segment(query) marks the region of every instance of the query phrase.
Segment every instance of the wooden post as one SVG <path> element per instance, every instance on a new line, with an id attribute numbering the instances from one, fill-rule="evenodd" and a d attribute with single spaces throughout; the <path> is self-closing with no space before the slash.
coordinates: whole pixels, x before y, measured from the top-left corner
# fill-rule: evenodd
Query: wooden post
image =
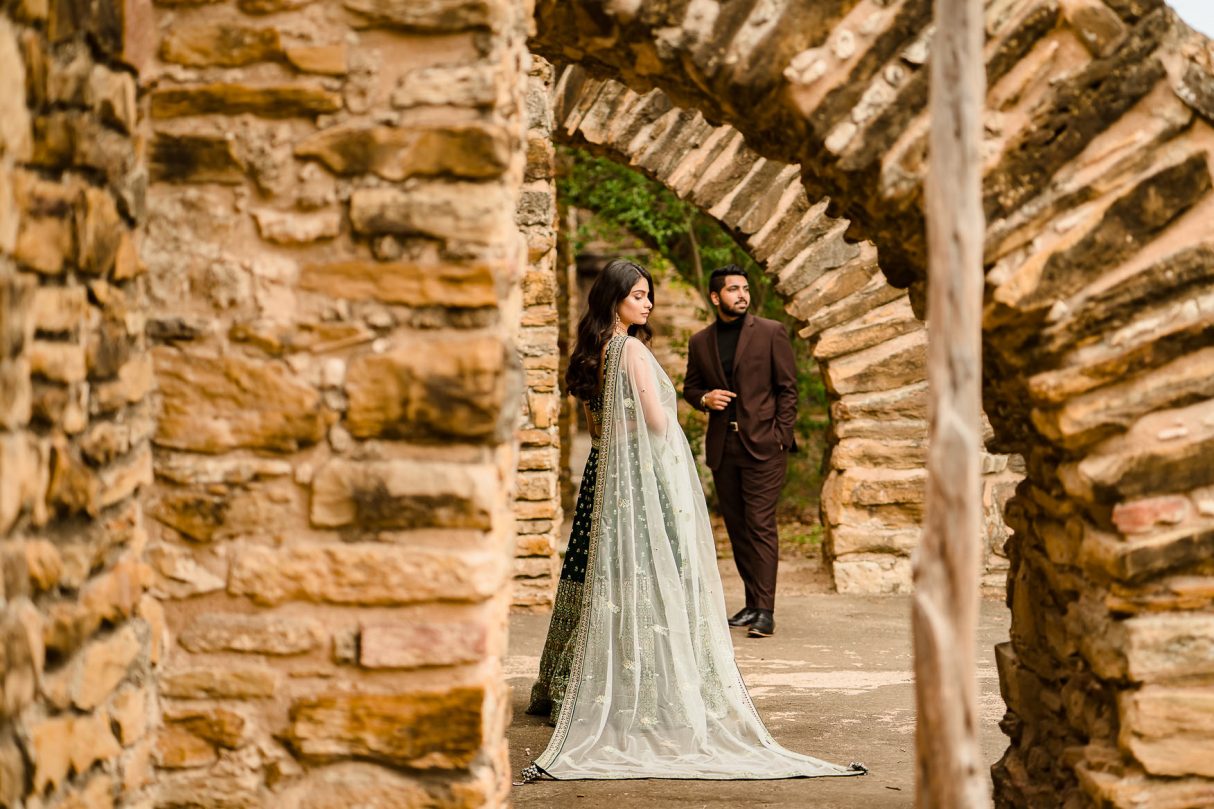
<path id="1" fill-rule="evenodd" d="M 913 616 L 917 711 L 916 751 L 917 771 L 916 805 L 921 809 L 965 809 L 990 806 L 989 773 L 978 746 L 975 648 L 979 595 L 981 524 L 981 420 L 980 400 L 984 219 L 982 209 L 980 153 L 985 83 L 982 0 L 934 0 L 936 30 L 931 50 L 930 149 L 926 194 L 929 261 L 927 319 L 930 430 L 924 535 L 914 561 L 915 590 Z"/>

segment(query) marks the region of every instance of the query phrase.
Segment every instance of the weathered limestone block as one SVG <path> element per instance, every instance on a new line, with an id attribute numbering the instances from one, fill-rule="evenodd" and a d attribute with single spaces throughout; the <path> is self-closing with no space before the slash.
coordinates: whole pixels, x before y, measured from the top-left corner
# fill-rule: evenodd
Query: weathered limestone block
<path id="1" fill-rule="evenodd" d="M 111 567 L 81 585 L 78 599 L 56 602 L 47 609 L 48 617 L 43 636 L 46 647 L 62 657 L 68 656 L 87 641 L 103 623 L 122 626 L 121 630 L 111 635 L 93 651 L 98 665 L 123 668 L 123 659 L 135 647 L 126 633 L 131 626 L 122 622 L 134 615 L 148 577 L 145 568 L 133 552 L 129 552 Z M 63 671 L 71 689 L 80 688 L 79 694 L 73 693 L 86 703 L 99 695 L 92 690 L 105 684 L 107 675 L 104 671 L 98 673 L 99 684 L 82 682 L 87 678 L 83 670 L 90 658 L 82 654 Z M 86 577 L 67 568 L 67 563 L 74 567 L 80 563 L 65 552 L 65 570 L 61 580 L 67 582 Z"/>
<path id="2" fill-rule="evenodd" d="M 333 528 L 350 525 L 371 531 L 428 527 L 486 529 L 492 526 L 494 504 L 490 498 L 497 471 L 489 465 L 410 461 L 355 462 L 334 458 L 318 471 L 313 481 L 311 519 L 314 525 Z"/>
<path id="3" fill-rule="evenodd" d="M 26 425 L 32 414 L 32 389 L 29 362 L 24 356 L 13 359 L 0 359 L 0 429 L 14 430 Z"/>
<path id="4" fill-rule="evenodd" d="M 464 687 L 450 690 L 393 694 L 332 694 L 296 700 L 290 711 L 290 726 L 286 735 L 289 744 L 305 759 L 322 761 L 355 756 L 395 765 L 447 769 L 467 766 L 480 751 L 485 730 L 485 693 L 482 689 Z"/>
<path id="5" fill-rule="evenodd" d="M 178 183 L 208 183 L 239 184 L 245 180 L 245 163 L 235 152 L 235 138 L 187 133 L 183 134 L 157 132 L 152 141 L 149 158 L 149 170 L 152 181 Z"/>
<path id="6" fill-rule="evenodd" d="M 816 312 L 864 289 L 878 273 L 876 249 L 871 243 L 865 242 L 858 249 L 858 255 L 842 264 L 825 268 L 818 277 L 811 280 L 803 286 L 799 284 L 787 290 L 792 296 L 787 306 L 791 315 L 803 319 Z M 803 271 L 795 274 L 799 276 L 805 275 Z"/>
<path id="7" fill-rule="evenodd" d="M 126 677 L 129 669 L 144 647 L 131 624 L 127 624 L 112 635 L 93 642 L 83 650 L 78 664 L 74 665 L 74 673 L 70 687 L 70 692 L 73 704 L 81 710 L 90 710 L 102 704 Z"/>
<path id="8" fill-rule="evenodd" d="M 281 675 L 275 670 L 265 666 L 246 664 L 226 664 L 221 670 L 212 666 L 178 669 L 165 672 L 160 678 L 158 683 L 160 695 L 180 699 L 252 699 L 271 698 L 277 694 L 281 685 Z"/>
<path id="9" fill-rule="evenodd" d="M 154 350 L 157 379 L 162 396 L 156 440 L 158 446 L 210 453 L 245 447 L 290 451 L 318 441 L 324 436 L 325 421 L 320 409 L 320 397 L 317 391 L 295 379 L 284 364 L 277 362 L 261 362 L 237 356 L 206 356 L 165 347 Z"/>
<path id="10" fill-rule="evenodd" d="M 161 523 L 170 527 L 192 540 L 203 542 L 210 541 L 225 524 L 230 506 L 229 498 L 225 495 L 189 490 L 181 491 L 161 488 L 149 505 L 148 513 Z"/>
<path id="11" fill-rule="evenodd" d="M 488 647 L 487 627 L 483 623 L 471 622 L 430 621 L 416 624 L 364 624 L 359 631 L 359 665 L 371 669 L 410 669 L 428 666 L 447 666 L 474 663 L 484 660 Z"/>
<path id="12" fill-rule="evenodd" d="M 349 58 L 346 43 L 339 43 L 323 45 L 287 45 L 284 49 L 284 54 L 288 62 L 301 72 L 335 76 L 345 75 L 349 70 Z"/>
<path id="13" fill-rule="evenodd" d="M 179 633 L 179 643 L 193 653 L 238 652 L 279 656 L 301 654 L 317 649 L 325 639 L 324 628 L 317 619 L 273 614 L 246 615 L 222 613 L 211 613 L 198 616 Z"/>
<path id="14" fill-rule="evenodd" d="M 836 588 L 839 593 L 872 594 L 897 594 L 910 592 L 912 588 L 912 572 L 910 559 L 883 553 L 861 553 L 834 558 L 832 570 Z"/>
<path id="15" fill-rule="evenodd" d="M 1214 451 L 1214 401 L 1208 400 L 1188 407 L 1156 412 L 1143 417 L 1125 433 L 1105 440 L 1093 448 L 1090 455 L 1077 463 L 1062 465 L 1059 475 L 1070 494 L 1085 500 L 1108 500 L 1117 497 L 1136 497 L 1153 491 L 1184 490 L 1214 483 L 1214 469 L 1208 461 Z"/>
<path id="16" fill-rule="evenodd" d="M 352 125 L 324 130 L 299 143 L 295 148 L 296 156 L 317 158 L 332 171 L 340 175 L 375 174 L 389 180 L 400 181 L 413 176 L 447 175 L 472 179 L 489 179 L 499 176 L 507 168 L 512 146 L 507 131 L 500 126 L 468 125 L 425 128 Z"/>
<path id="17" fill-rule="evenodd" d="M 435 440 L 456 439 L 470 441 L 501 440 L 509 426 L 503 422 L 503 404 L 510 399 L 514 377 L 510 370 L 511 355 L 495 337 L 474 335 L 432 335 L 423 340 L 413 337 L 401 340 L 385 354 L 363 354 L 351 360 L 345 385 L 349 399 L 348 428 L 357 438 L 384 437 Z"/>
<path id="18" fill-rule="evenodd" d="M 10 601 L 0 617 L 0 648 L 4 651 L 6 668 L 0 690 L 0 716 L 17 717 L 34 699 L 43 675 L 46 653 L 43 641 L 44 621 L 38 610 L 28 598 L 18 596 L 11 584 L 8 588 Z M 20 561 L 20 556 L 14 555 L 5 561 L 7 568 L 14 561 Z"/>
<path id="19" fill-rule="evenodd" d="M 373 543 L 330 545 L 308 543 L 278 549 L 262 546 L 246 546 L 234 554 L 227 589 L 232 595 L 247 596 L 258 603 L 271 605 L 293 600 L 372 606 L 388 606 L 435 600 L 480 601 L 492 596 L 502 584 L 504 560 L 496 553 L 451 552 Z"/>
<path id="20" fill-rule="evenodd" d="M 497 305 L 497 278 L 504 273 L 505 267 L 478 262 L 465 264 L 447 263 L 434 265 L 404 261 L 385 262 L 356 258 L 337 262 L 305 264 L 300 270 L 299 288 L 337 298 L 368 300 L 421 307 L 430 306 L 469 308 L 493 307 Z"/>
<path id="21" fill-rule="evenodd" d="M 518 475 L 516 495 L 519 500 L 528 500 L 532 501 L 549 499 L 557 496 L 558 492 L 556 475 L 551 472 L 523 472 Z"/>
<path id="22" fill-rule="evenodd" d="M 108 274 L 114 266 L 122 236 L 125 232 L 125 226 L 119 214 L 117 205 L 110 193 L 93 188 L 86 188 L 82 194 L 81 203 L 77 208 L 76 236 L 77 242 L 77 267 L 85 273 L 102 276 Z"/>
<path id="23" fill-rule="evenodd" d="M 90 307 L 88 301 L 88 289 L 83 286 L 66 286 L 64 287 L 39 287 L 34 293 L 27 316 L 38 334 L 74 334 L 89 325 Z"/>
<path id="24" fill-rule="evenodd" d="M 324 809 L 341 806 L 363 809 L 396 809 L 400 807 L 429 806 L 473 807 L 490 805 L 499 790 L 483 769 L 480 778 L 446 778 L 440 783 L 425 779 L 410 778 L 393 772 L 387 768 L 365 763 L 349 762 L 310 770 L 300 783 L 291 787 L 284 795 L 284 800 L 298 800 L 290 805 L 303 809 Z"/>
<path id="25" fill-rule="evenodd" d="M 1067 21 L 1094 56 L 1106 56 L 1119 45 L 1128 32 L 1127 27 L 1113 10 L 1098 0 L 1063 0 L 1061 7 Z"/>
<path id="26" fill-rule="evenodd" d="M 370 188 L 354 190 L 350 200 L 350 221 L 355 231 L 366 234 L 419 235 L 481 243 L 502 242 L 515 228 L 513 212 L 514 200 L 503 185 L 493 184 L 427 182 L 418 184 L 407 191 L 395 188 Z"/>
<path id="27" fill-rule="evenodd" d="M 1137 768 L 1122 768 L 1106 771 L 1097 766 L 1088 766 L 1087 762 L 1081 762 L 1076 768 L 1076 773 L 1085 791 L 1095 799 L 1103 801 L 1115 809 L 1132 809 L 1145 806 L 1168 807 L 1193 807 L 1204 806 L 1214 803 L 1214 783 L 1207 779 L 1197 778 L 1167 779 L 1152 778 Z"/>
<path id="28" fill-rule="evenodd" d="M 884 553 L 907 557 L 913 549 L 918 546 L 922 533 L 921 528 L 887 529 L 877 529 L 845 523 L 831 527 L 829 534 L 831 553 L 836 557 L 852 554 L 873 553 Z"/>
<path id="29" fill-rule="evenodd" d="M 180 769 L 202 767 L 212 764 L 218 759 L 218 753 L 210 743 L 184 729 L 175 727 L 165 727 L 156 734 L 155 747 L 156 764 L 162 769 Z"/>
<path id="30" fill-rule="evenodd" d="M 822 497 L 824 506 L 844 505 L 873 506 L 893 504 L 912 505 L 922 505 L 925 494 L 926 471 L 922 467 L 907 469 L 889 469 L 855 468 L 832 474 L 824 485 Z"/>
<path id="31" fill-rule="evenodd" d="M 28 510 L 37 513 L 39 501 L 46 497 L 48 485 L 45 456 L 31 438 L 17 433 L 1 433 L 0 438 L 0 477 L 12 482 L 0 489 L 0 534 L 8 531 L 23 511 Z"/>
<path id="32" fill-rule="evenodd" d="M 282 45 L 278 30 L 274 28 L 221 23 L 217 24 L 179 26 L 172 28 L 161 41 L 160 58 L 164 61 L 183 65 L 236 67 L 274 59 L 281 53 Z"/>
<path id="33" fill-rule="evenodd" d="M 221 590 L 226 586 L 224 580 L 206 566 L 198 563 L 191 554 L 177 547 L 163 544 L 150 548 L 146 556 L 154 574 L 150 590 L 154 596 L 164 598 L 181 599 Z"/>
<path id="34" fill-rule="evenodd" d="M 1129 677 L 1139 682 L 1149 683 L 1210 675 L 1214 670 L 1214 615 L 1184 612 L 1141 615 L 1124 621 L 1124 653 Z"/>
<path id="35" fill-rule="evenodd" d="M 1106 385 L 1118 383 L 1140 370 L 1172 361 L 1177 357 L 1177 344 L 1191 339 L 1214 322 L 1214 290 L 1201 290 L 1153 306 L 1141 305 L 1133 309 L 1131 322 L 1113 325 L 1095 341 L 1087 342 L 1068 353 L 1062 367 L 1033 374 L 1028 380 L 1029 391 L 1038 407 L 1056 407 L 1073 397 Z M 1214 254 L 1212 250 L 1199 266 L 1199 271 L 1208 273 Z"/>
<path id="36" fill-rule="evenodd" d="M 54 788 L 63 783 L 71 771 L 86 773 L 97 761 L 106 761 L 118 756 L 122 749 L 111 729 L 108 717 L 103 711 L 80 715 L 64 715 L 47 718 L 32 719 L 24 723 L 24 733 L 28 735 L 30 752 L 34 767 L 33 782 L 34 791 L 41 794 L 48 786 Z"/>
<path id="37" fill-rule="evenodd" d="M 1207 348 L 1179 358 L 1147 373 L 1070 398 L 1059 408 L 1052 410 L 1035 409 L 1032 414 L 1034 424 L 1044 433 L 1069 448 L 1077 448 L 1117 430 L 1129 428 L 1138 418 L 1185 400 L 1214 397 L 1214 348 Z"/>
<path id="38" fill-rule="evenodd" d="M 253 213 L 260 236 L 271 243 L 283 245 L 305 245 L 324 240 L 332 239 L 340 235 L 342 222 L 339 211 L 322 211 L 306 213 L 295 211 L 280 211 L 264 209 Z"/>
<path id="39" fill-rule="evenodd" d="M 914 330 L 923 329 L 923 324 L 913 314 L 908 297 L 901 296 L 893 301 L 871 309 L 857 319 L 828 329 L 820 333 L 814 347 L 814 357 L 820 360 L 829 360 L 839 356 L 872 347 Z"/>
<path id="40" fill-rule="evenodd" d="M 212 707 L 171 707 L 165 710 L 163 719 L 168 727 L 180 730 L 223 748 L 236 749 L 245 745 L 249 740 L 249 720 L 239 711 L 219 706 Z"/>
<path id="41" fill-rule="evenodd" d="M 1119 699 L 1120 727 L 1120 742 L 1152 775 L 1214 777 L 1214 690 L 1209 687 L 1176 687 L 1147 685 L 1137 690 L 1121 694 Z"/>
<path id="42" fill-rule="evenodd" d="M 1185 495 L 1165 495 L 1120 503 L 1113 507 L 1112 520 L 1119 531 L 1128 534 L 1140 534 L 1152 531 L 1158 526 L 1170 526 L 1180 524 L 1191 518 L 1196 509 L 1192 501 Z"/>
<path id="43" fill-rule="evenodd" d="M 405 109 L 421 105 L 447 105 L 459 107 L 490 107 L 497 98 L 499 90 L 499 78 L 489 65 L 477 64 L 473 65 L 448 65 L 419 68 L 405 73 L 390 97 L 394 107 Z"/>
<path id="44" fill-rule="evenodd" d="M 922 438 L 898 440 L 890 439 L 844 438 L 831 451 L 831 466 L 838 469 L 846 469 L 863 467 L 893 469 L 911 469 L 922 468 L 926 461 L 926 441 Z"/>
<path id="45" fill-rule="evenodd" d="M 808 339 L 825 330 L 853 320 L 882 305 L 899 299 L 906 295 L 906 290 L 893 288 L 879 272 L 866 284 L 860 290 L 816 311 L 806 313 L 804 319 L 806 326 L 797 333 L 804 338 Z"/>
<path id="46" fill-rule="evenodd" d="M 536 449 L 524 449 L 520 451 L 518 469 L 522 471 L 554 470 L 558 468 L 560 456 L 560 451 L 556 448 L 545 447 Z"/>
<path id="47" fill-rule="evenodd" d="M 300 82 L 276 85 L 251 85 L 228 83 L 217 83 L 179 87 L 162 87 L 151 92 L 151 116 L 160 119 L 201 115 L 230 115 L 251 114 L 273 119 L 296 118 L 313 118 L 322 114 L 338 112 L 343 105 L 341 96 L 320 86 Z"/>
<path id="48" fill-rule="evenodd" d="M 836 438 L 840 439 L 853 438 L 898 440 L 916 440 L 927 434 L 928 423 L 923 419 L 916 419 L 892 417 L 885 420 L 878 418 L 857 418 L 853 420 L 837 422 L 832 425 Z"/>
<path id="49" fill-rule="evenodd" d="M 80 344 L 36 340 L 31 343 L 27 352 L 31 374 L 50 380 L 66 384 L 82 382 L 87 378 L 87 368 L 85 346 Z"/>
<path id="50" fill-rule="evenodd" d="M 826 365 L 824 379 L 829 391 L 837 395 L 842 395 L 888 389 L 910 385 L 923 380 L 926 374 L 926 330 L 910 332 L 880 345 L 839 358 Z"/>
<path id="51" fill-rule="evenodd" d="M 25 64 L 18 47 L 18 39 L 12 25 L 7 18 L 0 20 L 0 91 L 0 155 L 11 155 L 18 160 L 27 159 L 31 152 L 31 120 L 30 111 L 26 104 L 26 73 Z"/>
<path id="52" fill-rule="evenodd" d="M 149 723 L 149 705 L 152 693 L 151 686 L 138 687 L 134 686 L 124 686 L 114 697 L 109 706 L 109 711 L 112 722 L 118 729 L 117 737 L 124 747 L 128 747 L 145 736 Z"/>

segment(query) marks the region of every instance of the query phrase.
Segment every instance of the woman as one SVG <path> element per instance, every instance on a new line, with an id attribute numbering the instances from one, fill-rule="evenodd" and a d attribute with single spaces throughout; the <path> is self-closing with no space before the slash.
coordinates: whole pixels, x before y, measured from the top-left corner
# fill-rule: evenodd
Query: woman
<path id="1" fill-rule="evenodd" d="M 568 389 L 587 406 L 592 440 L 552 619 L 528 713 L 550 715 L 556 728 L 546 750 L 523 773 L 524 783 L 545 774 L 558 779 L 672 778 L 691 779 L 753 779 L 862 774 L 863 766 L 842 767 L 785 750 L 773 740 L 756 713 L 737 668 L 728 631 L 712 533 L 691 450 L 676 420 L 676 390 L 645 345 L 652 332 L 646 323 L 654 304 L 652 277 L 643 267 L 618 259 L 609 263 L 592 286 L 567 375 Z"/>

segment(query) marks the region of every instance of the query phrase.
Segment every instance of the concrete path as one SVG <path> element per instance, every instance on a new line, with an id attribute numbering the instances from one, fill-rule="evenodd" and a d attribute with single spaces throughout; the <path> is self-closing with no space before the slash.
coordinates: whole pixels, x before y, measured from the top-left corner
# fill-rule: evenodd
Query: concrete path
<path id="1" fill-rule="evenodd" d="M 515 807 L 576 807 L 582 809 L 689 807 L 875 807 L 890 809 L 913 806 L 914 724 L 909 597 L 842 596 L 823 592 L 815 562 L 782 562 L 776 637 L 754 641 L 733 630 L 739 664 L 758 709 L 775 738 L 788 748 L 839 763 L 861 760 L 871 771 L 864 777 L 750 782 L 656 781 L 542 781 L 514 789 L 512 799 Z M 515 717 L 509 733 L 512 769 L 517 772 L 543 750 L 552 731 L 543 719 L 523 713 L 548 624 L 548 615 L 518 615 L 511 618 L 511 642 L 506 666 Z M 1007 744 L 997 725 L 1004 712 L 991 648 L 1008 637 L 1009 615 L 1002 602 L 984 601 L 978 642 L 983 754 L 989 763 L 998 759 Z M 730 560 L 722 560 L 721 569 L 730 610 L 741 606 L 741 588 Z"/>

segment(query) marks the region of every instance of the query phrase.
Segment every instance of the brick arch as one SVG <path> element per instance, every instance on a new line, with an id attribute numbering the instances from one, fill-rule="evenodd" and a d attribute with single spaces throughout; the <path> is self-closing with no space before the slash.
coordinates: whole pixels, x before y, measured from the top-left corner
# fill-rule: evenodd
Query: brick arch
<path id="1" fill-rule="evenodd" d="M 877 249 L 871 242 L 853 243 L 845 235 L 849 222 L 826 214 L 827 202 L 810 200 L 800 179 L 800 167 L 757 155 L 734 127 L 709 125 L 702 115 L 676 107 L 660 89 L 640 94 L 613 80 L 593 79 L 577 66 L 562 71 L 555 92 L 553 139 L 587 149 L 638 169 L 706 212 L 731 231 L 767 274 L 788 311 L 800 324 L 798 336 L 811 342 L 829 394 L 832 446 L 822 500 L 825 549 L 835 587 L 845 593 L 902 593 L 911 591 L 910 554 L 921 536 L 926 420 L 926 330 L 913 312 L 906 290 L 892 287 L 878 268 Z M 1007 535 L 1000 507 L 1020 477 L 1008 469 L 1008 456 L 987 456 L 986 582 L 992 590 L 1002 591 L 1007 565 L 1002 548 Z"/>
<path id="2" fill-rule="evenodd" d="M 1012 0 L 987 4 L 986 280 L 984 397 L 999 450 L 1024 453 L 1028 475 L 1007 509 L 1014 534 L 1009 581 L 1013 639 L 998 654 L 1011 746 L 993 771 L 1001 805 L 1205 805 L 1214 800 L 1214 699 L 1211 657 L 1194 652 L 1211 633 L 1214 587 L 1208 559 L 1214 528 L 1214 381 L 1214 179 L 1214 49 L 1157 0 Z M 532 48 L 645 92 L 657 86 L 677 105 L 735 127 L 761 156 L 799 165 L 811 195 L 829 194 L 832 214 L 848 217 L 853 238 L 869 238 L 880 247 L 883 274 L 920 301 L 925 269 L 921 193 L 925 170 L 927 59 L 930 42 L 930 4 L 925 0 L 798 3 L 769 0 L 651 4 L 540 0 Z"/>

